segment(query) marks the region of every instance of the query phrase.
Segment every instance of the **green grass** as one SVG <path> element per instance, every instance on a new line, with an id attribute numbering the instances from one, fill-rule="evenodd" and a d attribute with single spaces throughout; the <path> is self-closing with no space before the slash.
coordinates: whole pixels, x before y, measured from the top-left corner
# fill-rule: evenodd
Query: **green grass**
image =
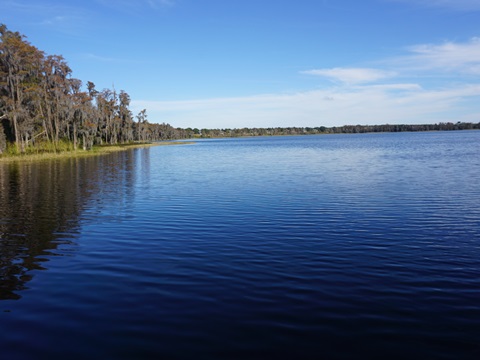
<path id="1" fill-rule="evenodd" d="M 113 145 L 107 145 L 95 146 L 89 150 L 83 150 L 81 147 L 74 151 L 73 143 L 68 142 L 64 142 L 60 142 L 57 147 L 50 143 L 38 144 L 34 147 L 28 147 L 24 153 L 19 153 L 14 144 L 8 144 L 6 151 L 0 155 L 0 163 L 19 161 L 32 161 L 58 159 L 65 158 L 94 156 L 107 154 L 120 151 L 124 151 L 129 149 L 153 146 L 190 144 L 194 142 L 165 142 L 143 143 L 132 143 Z"/>

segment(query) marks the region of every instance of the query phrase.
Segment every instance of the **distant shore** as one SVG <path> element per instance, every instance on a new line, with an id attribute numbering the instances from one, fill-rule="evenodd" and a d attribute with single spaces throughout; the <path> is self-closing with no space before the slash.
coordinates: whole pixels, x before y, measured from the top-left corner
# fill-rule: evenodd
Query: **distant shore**
<path id="1" fill-rule="evenodd" d="M 141 143 L 123 144 L 99 146 L 95 146 L 89 150 L 77 149 L 77 150 L 57 152 L 49 152 L 33 153 L 14 155 L 0 155 L 0 164 L 21 161 L 19 162 L 31 161 L 50 160 L 68 158 L 75 158 L 86 157 L 110 154 L 114 152 L 125 151 L 130 149 L 157 146 L 182 145 L 195 143 L 193 142 L 177 142 L 163 141 L 161 142 Z"/>

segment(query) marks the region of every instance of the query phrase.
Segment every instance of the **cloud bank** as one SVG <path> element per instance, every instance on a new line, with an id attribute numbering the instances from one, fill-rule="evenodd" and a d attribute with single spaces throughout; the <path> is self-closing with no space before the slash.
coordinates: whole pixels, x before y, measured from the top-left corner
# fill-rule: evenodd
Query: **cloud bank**
<path id="1" fill-rule="evenodd" d="M 303 71 L 304 74 L 314 75 L 326 77 L 332 80 L 339 81 L 348 84 L 354 84 L 374 82 L 383 79 L 395 76 L 396 73 L 377 69 L 367 68 L 333 68 L 331 69 L 318 69 Z"/>
<path id="2" fill-rule="evenodd" d="M 462 103 L 480 95 L 480 85 L 461 87 L 443 90 L 425 91 L 416 84 L 394 84 L 385 86 L 372 86 L 308 91 L 294 94 L 278 95 L 262 95 L 239 98 L 225 98 L 184 101 L 135 101 L 131 104 L 135 110 L 148 109 L 151 121 L 167 122 L 176 127 L 222 128 L 310 126 L 338 126 L 350 124 L 374 124 L 455 122 L 459 121 L 474 122 L 480 121 L 480 109 L 475 113 L 468 111 L 462 111 Z"/>
<path id="3" fill-rule="evenodd" d="M 440 45 L 432 44 L 428 44 L 416 45 L 409 48 L 410 55 L 402 58 L 397 59 L 396 65 L 408 66 L 414 68 L 432 71 L 452 72 L 476 74 L 480 74 L 480 38 L 475 37 L 464 43 L 446 42 Z"/>
<path id="4" fill-rule="evenodd" d="M 179 101 L 132 101 L 133 110 L 149 109 L 151 121 L 166 122 L 178 127 L 221 128 L 302 126 L 338 126 L 350 124 L 402 124 L 450 122 L 480 122 L 480 54 L 480 39 L 474 38 L 463 43 L 447 42 L 440 44 L 419 44 L 406 48 L 405 55 L 391 59 L 383 59 L 377 62 L 383 68 L 323 68 L 300 71 L 301 75 L 310 75 L 335 81 L 326 87 L 285 94 L 261 94 L 248 97 L 203 99 Z"/>

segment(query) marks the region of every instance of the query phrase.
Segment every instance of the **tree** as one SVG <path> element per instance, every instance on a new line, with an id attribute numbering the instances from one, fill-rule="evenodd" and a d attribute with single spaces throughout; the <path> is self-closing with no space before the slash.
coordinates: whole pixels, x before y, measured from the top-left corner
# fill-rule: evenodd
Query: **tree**
<path id="1" fill-rule="evenodd" d="M 56 55 L 48 55 L 43 63 L 43 73 L 44 77 L 43 86 L 43 92 L 42 113 L 44 121 L 44 129 L 47 139 L 51 139 L 57 146 L 61 137 L 68 137 L 70 131 L 68 124 L 73 115 L 72 99 L 71 95 L 72 91 L 72 86 L 78 86 L 78 80 L 71 81 L 70 77 L 72 71 L 62 56 Z"/>
<path id="2" fill-rule="evenodd" d="M 4 25 L 0 25 L 0 153 L 4 152 L 7 143 L 15 143 L 18 153 L 32 150 L 36 151 L 40 148 L 58 150 L 60 141 L 73 145 L 73 149 L 77 149 L 81 142 L 84 149 L 89 149 L 96 144 L 114 144 L 135 141 L 151 141 L 163 139 L 171 139 L 191 136 L 192 132 L 174 128 L 168 124 L 149 124 L 145 108 L 138 115 L 136 124 L 129 108 L 131 100 L 129 94 L 122 90 L 105 89 L 100 92 L 96 90 L 93 82 L 87 81 L 85 91 L 81 80 L 72 78 L 72 71 L 62 55 L 47 55 L 26 41 L 23 35 L 11 31 Z M 48 147 L 41 147 L 46 142 Z"/>
<path id="3" fill-rule="evenodd" d="M 120 119 L 121 123 L 121 133 L 120 138 L 121 142 L 129 142 L 134 140 L 134 133 L 132 113 L 129 109 L 130 101 L 130 96 L 126 92 L 122 90 L 119 95 L 118 115 Z"/>
<path id="4" fill-rule="evenodd" d="M 32 105 L 41 80 L 41 66 L 44 54 L 25 40 L 18 32 L 10 32 L 3 23 L 0 27 L 0 85 L 2 98 L 0 104 L 4 113 L 7 117 L 13 130 L 14 140 L 18 151 L 23 152 L 27 143 L 29 138 L 33 135 L 34 126 L 33 122 L 34 116 L 31 112 L 35 110 Z"/>
<path id="5" fill-rule="evenodd" d="M 148 124 L 146 110 L 145 108 L 138 113 L 136 117 L 137 119 L 137 140 L 140 141 L 146 141 L 147 135 L 147 128 Z"/>

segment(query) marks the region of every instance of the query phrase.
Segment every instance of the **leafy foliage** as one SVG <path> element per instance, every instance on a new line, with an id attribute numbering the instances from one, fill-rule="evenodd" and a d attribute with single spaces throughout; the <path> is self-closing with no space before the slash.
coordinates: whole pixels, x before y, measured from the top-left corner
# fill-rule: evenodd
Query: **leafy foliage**
<path id="1" fill-rule="evenodd" d="M 146 110 L 142 110 L 135 122 L 129 107 L 131 98 L 123 89 L 119 92 L 113 89 L 96 90 L 93 82 L 88 81 L 86 91 L 82 90 L 82 81 L 71 76 L 72 71 L 65 60 L 61 55 L 47 55 L 26 41 L 23 35 L 11 31 L 4 25 L 0 23 L 0 119 L 3 119 L 0 129 L 0 154 L 6 150 L 8 142 L 15 144 L 14 152 L 19 153 L 53 151 L 62 151 L 71 147 L 75 150 L 80 146 L 88 150 L 95 145 L 128 143 L 134 141 L 152 141 L 186 137 L 188 133 L 181 129 L 175 129 L 167 124 L 151 124 L 147 121 Z"/>

